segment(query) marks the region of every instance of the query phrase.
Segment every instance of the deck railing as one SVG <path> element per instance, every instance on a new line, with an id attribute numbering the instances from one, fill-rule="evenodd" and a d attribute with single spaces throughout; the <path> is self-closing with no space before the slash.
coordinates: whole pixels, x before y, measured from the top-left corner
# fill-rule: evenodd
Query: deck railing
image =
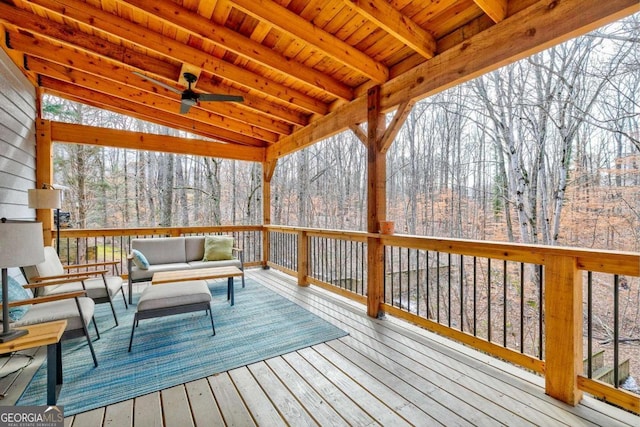
<path id="1" fill-rule="evenodd" d="M 230 235 L 235 238 L 235 244 L 243 250 L 245 265 L 249 267 L 261 265 L 262 255 L 262 226 L 213 226 L 209 227 L 186 227 L 111 229 L 63 229 L 60 233 L 60 243 L 59 254 L 61 261 L 65 264 L 75 264 L 94 261 L 119 261 L 112 273 L 127 276 L 127 256 L 131 250 L 131 240 L 137 238 L 169 237 L 223 234 Z"/>
<path id="2" fill-rule="evenodd" d="M 61 236 L 74 257 L 121 260 L 122 271 L 132 237 L 175 236 L 197 234 L 233 234 L 245 252 L 247 266 L 271 266 L 295 277 L 302 286 L 313 284 L 367 305 L 372 294 L 382 295 L 379 310 L 415 323 L 433 331 L 536 372 L 545 377 L 547 393 L 568 403 L 577 404 L 583 391 L 640 414 L 640 396 L 618 387 L 628 372 L 640 373 L 639 361 L 628 356 L 627 351 L 640 334 L 638 320 L 627 313 L 639 303 L 640 254 L 567 248 L 460 240 L 279 226 L 205 227 L 101 230 L 63 230 Z M 383 278 L 379 283 L 371 280 L 377 274 L 370 274 L 368 251 L 372 240 L 384 245 Z M 370 292 L 372 286 L 380 287 L 374 292 Z"/>
<path id="3" fill-rule="evenodd" d="M 268 264 L 296 277 L 300 285 L 314 284 L 360 302 L 367 303 L 368 288 L 367 240 L 377 237 L 384 246 L 384 273 L 381 310 L 546 376 L 548 394 L 570 403 L 578 403 L 581 390 L 640 414 L 640 397 L 618 387 L 629 371 L 640 373 L 640 365 L 622 347 L 629 338 L 640 336 L 637 318 L 624 316 L 637 301 L 640 275 L 640 254 L 604 251 L 394 235 L 389 236 L 365 233 L 276 226 L 267 226 L 277 255 L 269 258 Z"/>

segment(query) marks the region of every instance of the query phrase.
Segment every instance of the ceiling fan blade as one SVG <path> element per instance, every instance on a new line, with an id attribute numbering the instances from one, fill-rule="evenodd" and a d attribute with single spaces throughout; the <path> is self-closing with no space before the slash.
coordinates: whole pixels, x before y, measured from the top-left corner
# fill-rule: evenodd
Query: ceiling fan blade
<path id="1" fill-rule="evenodd" d="M 153 78 L 143 74 L 136 71 L 133 71 L 133 75 L 134 74 L 142 78 L 152 82 L 167 89 L 178 94 L 182 94 L 182 91 L 175 88 L 171 86 Z"/>
<path id="2" fill-rule="evenodd" d="M 239 102 L 243 102 L 244 98 L 241 96 L 230 95 L 220 94 L 213 94 L 199 93 L 199 101 L 220 101 Z"/>
<path id="3" fill-rule="evenodd" d="M 192 105 L 192 103 L 186 102 L 182 101 L 184 102 L 181 102 L 180 110 L 180 114 L 187 114 L 190 109 Z"/>

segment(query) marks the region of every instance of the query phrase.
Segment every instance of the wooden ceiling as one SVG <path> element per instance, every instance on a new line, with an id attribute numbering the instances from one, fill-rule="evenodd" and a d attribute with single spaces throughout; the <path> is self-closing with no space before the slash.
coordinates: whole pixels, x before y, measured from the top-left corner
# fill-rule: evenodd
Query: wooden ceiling
<path id="1" fill-rule="evenodd" d="M 0 0 L 0 25 L 6 30 L 2 47 L 42 92 L 212 138 L 224 143 L 231 151 L 239 146 L 260 148 L 267 159 L 281 156 L 367 120 L 367 89 L 379 85 L 383 110 L 390 111 L 573 36 L 640 10 L 637 0 L 315 0 Z M 244 102 L 203 102 L 180 115 L 180 94 L 143 77 L 148 76 L 182 92 L 186 87 L 182 77 L 185 70 L 199 76 L 194 91 L 244 96 Z"/>

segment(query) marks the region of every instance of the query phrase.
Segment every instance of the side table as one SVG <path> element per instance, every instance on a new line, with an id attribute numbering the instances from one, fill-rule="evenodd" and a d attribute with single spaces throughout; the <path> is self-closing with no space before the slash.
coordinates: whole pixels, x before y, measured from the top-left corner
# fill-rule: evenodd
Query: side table
<path id="1" fill-rule="evenodd" d="M 47 405 L 55 405 L 57 400 L 58 395 L 63 382 L 61 346 L 61 338 L 67 326 L 67 320 L 60 320 L 51 322 L 36 324 L 19 328 L 28 330 L 28 334 L 14 340 L 4 343 L 0 343 L 0 354 L 29 349 L 46 345 L 47 349 Z"/>

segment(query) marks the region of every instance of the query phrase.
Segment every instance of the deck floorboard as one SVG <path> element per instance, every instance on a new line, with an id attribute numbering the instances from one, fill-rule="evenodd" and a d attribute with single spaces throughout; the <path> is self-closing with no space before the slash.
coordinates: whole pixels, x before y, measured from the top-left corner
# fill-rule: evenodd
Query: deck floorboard
<path id="1" fill-rule="evenodd" d="M 349 333 L 342 338 L 137 398 L 66 418 L 65 427 L 139 426 L 205 426 L 232 425 L 241 426 L 316 425 L 347 426 L 408 425 L 491 426 L 501 425 L 638 426 L 640 418 L 589 397 L 574 408 L 544 395 L 544 382 L 539 376 L 389 316 L 379 319 L 366 317 L 366 307 L 314 287 L 298 287 L 293 279 L 277 271 L 248 270 L 247 275 Z"/>

